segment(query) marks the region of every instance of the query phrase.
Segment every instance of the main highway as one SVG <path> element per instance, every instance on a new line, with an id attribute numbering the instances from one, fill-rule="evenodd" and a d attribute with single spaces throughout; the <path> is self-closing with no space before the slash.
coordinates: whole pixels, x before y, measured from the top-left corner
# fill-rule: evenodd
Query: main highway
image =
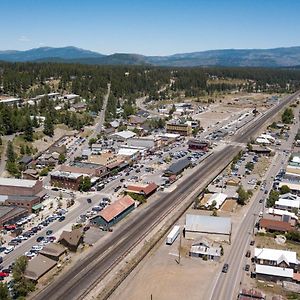
<path id="1" fill-rule="evenodd" d="M 37 292 L 32 298 L 42 300 L 62 299 L 66 300 L 70 299 L 83 299 L 96 283 L 107 275 L 113 266 L 121 260 L 149 231 L 154 226 L 162 221 L 181 203 L 187 199 L 189 195 L 204 188 L 204 184 L 208 179 L 212 180 L 216 175 L 216 171 L 220 171 L 228 164 L 241 148 L 235 144 L 247 142 L 262 126 L 265 122 L 298 96 L 298 94 L 294 94 L 283 99 L 280 103 L 258 118 L 252 123 L 234 136 L 232 145 L 228 145 L 221 151 L 215 152 L 199 165 L 198 172 L 180 183 L 174 191 L 168 194 L 158 201 L 152 202 L 146 209 L 142 210 L 132 218 L 129 218 L 122 226 L 117 228 L 103 243 L 93 249 L 86 257 L 74 264 L 74 266 L 64 273 L 59 276 L 51 283 L 43 289 Z M 241 248 L 248 241 L 242 240 L 240 245 L 233 245 L 232 249 Z M 246 225 L 251 222 L 252 213 L 250 212 L 245 218 Z M 251 210 L 256 208 L 251 206 Z"/>

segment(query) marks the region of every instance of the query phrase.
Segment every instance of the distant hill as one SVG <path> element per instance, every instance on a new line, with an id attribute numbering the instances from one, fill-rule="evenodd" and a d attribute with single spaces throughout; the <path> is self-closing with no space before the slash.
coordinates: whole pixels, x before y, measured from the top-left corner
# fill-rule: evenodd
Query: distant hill
<path id="1" fill-rule="evenodd" d="M 96 52 L 91 51 L 78 48 L 70 46 L 70 47 L 55 48 L 49 47 L 43 47 L 22 51 L 10 50 L 4 51 L 0 51 L 0 60 L 6 61 L 17 62 L 21 62 L 42 60 L 47 58 L 52 59 L 56 58 L 62 60 L 66 60 L 84 58 L 99 58 L 103 56 L 103 55 Z"/>
<path id="2" fill-rule="evenodd" d="M 0 51 L 0 60 L 6 61 L 17 62 L 33 61 L 40 62 L 55 62 L 76 63 L 106 65 L 143 65 L 166 66 L 191 67 L 196 66 L 231 66 L 240 67 L 244 66 L 255 67 L 299 67 L 300 63 L 300 47 L 277 48 L 271 49 L 236 49 L 214 50 L 198 52 L 178 54 L 167 56 L 146 56 L 135 54 L 118 53 L 110 55 L 105 55 L 95 52 L 74 47 L 53 48 L 49 47 L 43 47 L 24 51 L 7 50 L 9 51 Z"/>

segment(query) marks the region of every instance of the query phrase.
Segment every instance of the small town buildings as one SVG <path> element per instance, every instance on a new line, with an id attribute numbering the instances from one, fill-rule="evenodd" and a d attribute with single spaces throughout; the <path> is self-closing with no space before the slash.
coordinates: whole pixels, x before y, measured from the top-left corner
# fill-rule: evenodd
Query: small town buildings
<path id="1" fill-rule="evenodd" d="M 299 266 L 299 262 L 297 258 L 297 253 L 293 251 L 280 250 L 276 249 L 264 248 L 255 248 L 254 254 L 255 268 L 256 277 L 260 279 L 266 279 L 271 281 L 284 280 L 288 280 L 292 281 L 295 273 L 298 271 Z"/>
<path id="2" fill-rule="evenodd" d="M 142 147 L 148 149 L 155 149 L 160 147 L 161 145 L 161 140 L 159 137 L 155 136 L 146 136 L 142 137 L 134 137 L 127 140 L 127 145 L 129 146 L 138 147 Z"/>
<path id="3" fill-rule="evenodd" d="M 10 206 L 4 205 L 0 205 L 0 229 L 2 229 L 5 224 L 14 224 L 19 220 L 24 217 L 28 215 L 28 209 L 15 206 L 8 205 Z"/>
<path id="4" fill-rule="evenodd" d="M 90 163 L 102 165 L 107 167 L 109 165 L 118 162 L 119 160 L 115 153 L 113 153 L 109 151 L 104 151 L 97 155 L 91 155 L 88 159 L 87 161 Z"/>
<path id="5" fill-rule="evenodd" d="M 127 161 L 130 160 L 132 161 L 137 159 L 140 155 L 140 151 L 137 149 L 136 148 L 120 147 L 117 153 L 118 156 L 123 158 L 123 159 Z"/>
<path id="6" fill-rule="evenodd" d="M 87 104 L 84 102 L 78 102 L 80 103 L 75 103 L 71 104 L 70 111 L 75 112 L 82 112 L 86 111 Z"/>
<path id="7" fill-rule="evenodd" d="M 57 265 L 57 261 L 54 260 L 43 255 L 40 254 L 33 258 L 34 259 L 29 260 L 24 273 L 25 278 L 29 279 L 35 282 L 36 282 L 43 277 L 42 276 L 49 272 L 52 269 Z"/>
<path id="8" fill-rule="evenodd" d="M 291 212 L 296 210 L 297 212 L 299 209 L 300 205 L 300 201 L 296 200 L 284 199 L 285 198 L 280 198 L 276 201 L 275 202 L 275 209 L 280 209 L 285 210 Z"/>
<path id="9" fill-rule="evenodd" d="M 107 172 L 107 168 L 105 166 L 97 164 L 90 163 L 78 161 L 76 162 L 75 162 L 71 165 L 63 165 L 60 167 L 60 171 L 66 172 L 83 174 L 83 175 L 91 177 L 101 177 L 105 176 Z"/>
<path id="10" fill-rule="evenodd" d="M 61 188 L 76 190 L 78 190 L 82 179 L 83 179 L 84 175 L 85 174 L 79 173 L 74 173 L 62 171 L 57 170 L 50 173 L 50 184 L 53 186 Z"/>
<path id="11" fill-rule="evenodd" d="M 227 198 L 228 197 L 227 194 L 221 193 L 215 193 L 211 195 L 211 196 L 208 200 L 205 205 L 205 207 L 209 208 L 210 207 L 214 207 L 212 208 L 218 209 L 220 208 Z"/>
<path id="12" fill-rule="evenodd" d="M 177 176 L 183 172 L 186 168 L 190 167 L 191 163 L 191 161 L 187 158 L 183 158 L 174 163 L 165 170 L 164 175 L 168 177 L 173 175 Z"/>
<path id="13" fill-rule="evenodd" d="M 12 195 L 25 196 L 29 196 L 36 195 L 43 191 L 43 182 L 39 180 L 28 180 L 24 179 L 8 178 L 0 177 L 0 195 Z"/>
<path id="14" fill-rule="evenodd" d="M 139 183 L 135 184 L 131 184 L 127 186 L 126 193 L 142 195 L 146 198 L 153 194 L 157 190 L 158 186 L 153 182 L 146 184 L 141 184 Z"/>
<path id="15" fill-rule="evenodd" d="M 52 243 L 45 245 L 43 248 L 39 253 L 40 254 L 49 258 L 53 260 L 58 261 L 66 254 L 66 249 L 63 245 L 56 243 Z"/>
<path id="16" fill-rule="evenodd" d="M 268 208 L 267 212 L 264 214 L 264 218 L 274 220 L 287 222 L 291 224 L 292 226 L 296 226 L 296 225 L 298 222 L 298 218 L 295 213 L 284 210 L 272 208 Z"/>
<path id="17" fill-rule="evenodd" d="M 73 231 L 63 231 L 61 234 L 59 240 L 58 238 L 58 242 L 67 248 L 71 251 L 75 252 L 80 244 L 82 243 L 83 239 L 82 230 L 79 228 L 75 229 L 71 230 Z"/>
<path id="18" fill-rule="evenodd" d="M 253 289 L 247 290 L 248 289 L 243 289 L 239 292 L 238 299 L 239 300 L 249 300 L 253 299 L 260 300 L 265 300 L 266 298 L 266 296 L 261 292 Z M 271 299 L 274 300 L 276 299 Z"/>
<path id="19" fill-rule="evenodd" d="M 132 138 L 137 135 L 136 134 L 136 133 L 126 130 L 128 131 L 124 131 L 116 132 L 110 136 L 113 140 L 120 142 L 124 142 L 131 138 Z"/>
<path id="20" fill-rule="evenodd" d="M 251 151 L 259 155 L 263 155 L 268 156 L 272 153 L 272 150 L 270 148 L 259 145 L 251 145 L 252 149 Z"/>
<path id="21" fill-rule="evenodd" d="M 204 238 L 203 238 L 198 241 L 192 244 L 191 249 L 190 247 L 189 255 L 192 257 L 200 257 L 204 258 L 208 260 L 212 260 L 219 261 L 221 256 L 221 247 L 219 246 L 215 247 L 211 242 Z"/>
<path id="22" fill-rule="evenodd" d="M 192 151 L 203 151 L 207 152 L 210 145 L 209 142 L 196 139 L 190 139 L 188 142 L 188 149 Z"/>
<path id="23" fill-rule="evenodd" d="M 259 230 L 262 230 L 270 232 L 282 232 L 284 233 L 289 232 L 293 230 L 293 228 L 290 223 L 282 221 L 273 220 L 264 218 L 261 218 L 259 222 Z"/>
<path id="24" fill-rule="evenodd" d="M 29 213 L 36 210 L 38 208 L 41 201 L 42 197 L 37 195 L 27 196 L 9 195 L 10 196 L 2 195 L 0 198 L 5 205 L 10 205 L 20 207 L 26 209 Z"/>
<path id="25" fill-rule="evenodd" d="M 22 172 L 22 179 L 34 180 L 38 180 L 39 178 L 39 172 L 37 170 L 33 169 L 31 169 L 29 168 Z"/>
<path id="26" fill-rule="evenodd" d="M 192 133 L 192 127 L 189 125 L 185 123 L 180 123 L 179 121 L 175 120 L 174 120 L 166 123 L 166 132 L 168 133 L 172 133 L 179 134 L 183 136 L 190 136 Z"/>
<path id="27" fill-rule="evenodd" d="M 130 115 L 128 118 L 128 123 L 132 125 L 141 125 L 146 122 L 147 119 L 141 116 Z"/>
<path id="28" fill-rule="evenodd" d="M 165 134 L 160 134 L 158 135 L 161 139 L 164 144 L 169 144 L 179 140 L 181 138 L 180 134 L 174 133 L 163 133 Z"/>
<path id="29" fill-rule="evenodd" d="M 64 100 L 73 101 L 79 98 L 80 96 L 76 94 L 67 94 L 63 96 L 63 98 Z"/>
<path id="30" fill-rule="evenodd" d="M 200 236 L 204 236 L 209 235 L 211 239 L 222 241 L 229 241 L 231 234 L 231 219 L 226 217 L 218 217 L 203 215 L 198 215 L 186 214 L 185 230 L 185 234 L 187 239 L 199 239 Z"/>
<path id="31" fill-rule="evenodd" d="M 105 208 L 97 215 L 93 217 L 90 221 L 92 225 L 108 228 L 112 226 L 118 222 L 130 213 L 135 207 L 135 201 L 129 196 L 127 195 L 121 198 L 122 199 L 117 200 Z"/>
<path id="32" fill-rule="evenodd" d="M 240 184 L 241 180 L 237 177 L 232 177 L 226 180 L 226 184 L 227 186 L 231 186 L 238 187 Z"/>

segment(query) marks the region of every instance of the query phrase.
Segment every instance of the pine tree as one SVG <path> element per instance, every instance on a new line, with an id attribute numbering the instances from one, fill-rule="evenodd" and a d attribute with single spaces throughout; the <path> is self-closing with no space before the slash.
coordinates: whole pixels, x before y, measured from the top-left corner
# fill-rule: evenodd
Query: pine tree
<path id="1" fill-rule="evenodd" d="M 48 116 L 47 115 L 44 123 L 44 131 L 43 129 L 44 134 L 50 136 L 51 138 L 54 134 L 54 127 L 52 119 Z"/>
<path id="2" fill-rule="evenodd" d="M 27 116 L 25 122 L 25 124 L 24 137 L 26 141 L 33 141 L 33 126 L 31 120 L 29 116 Z"/>

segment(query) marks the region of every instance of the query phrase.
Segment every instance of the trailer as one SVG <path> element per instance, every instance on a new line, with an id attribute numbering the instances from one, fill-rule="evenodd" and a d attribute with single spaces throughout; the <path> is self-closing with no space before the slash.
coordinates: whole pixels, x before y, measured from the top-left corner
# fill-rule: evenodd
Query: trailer
<path id="1" fill-rule="evenodd" d="M 174 241 L 175 241 L 177 237 L 180 233 L 180 227 L 179 225 L 175 225 L 168 235 L 166 239 L 166 244 L 168 245 L 172 245 Z"/>

